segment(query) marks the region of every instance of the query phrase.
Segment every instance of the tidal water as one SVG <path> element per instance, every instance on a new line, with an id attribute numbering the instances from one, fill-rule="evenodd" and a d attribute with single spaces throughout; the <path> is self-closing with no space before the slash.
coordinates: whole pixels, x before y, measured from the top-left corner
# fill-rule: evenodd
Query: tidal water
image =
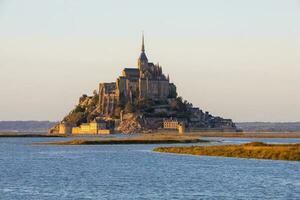
<path id="1" fill-rule="evenodd" d="M 62 140 L 58 138 L 0 138 L 0 200 L 38 200 L 115 199 L 121 200 L 132 199 L 149 199 L 153 200 L 168 199 L 274 199 L 300 199 L 300 162 L 228 158 L 155 153 L 151 151 L 155 146 L 167 146 L 165 145 L 121 145 L 77 146 L 53 146 L 31 145 L 32 142 Z M 253 140 L 275 143 L 300 143 L 300 139 L 255 139 Z M 216 138 L 225 144 L 230 143 L 241 143 L 250 141 L 250 139 Z"/>

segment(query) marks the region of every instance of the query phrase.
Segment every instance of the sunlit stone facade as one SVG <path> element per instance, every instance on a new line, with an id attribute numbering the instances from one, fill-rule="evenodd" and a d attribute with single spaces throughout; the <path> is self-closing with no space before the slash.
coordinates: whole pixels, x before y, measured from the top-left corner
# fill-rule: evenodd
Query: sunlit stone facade
<path id="1" fill-rule="evenodd" d="M 99 83 L 99 94 L 100 114 L 109 116 L 114 114 L 115 110 L 120 103 L 132 102 L 135 98 L 146 98 L 151 99 L 157 101 L 166 101 L 170 97 L 176 97 L 176 89 L 175 85 L 169 82 L 169 77 L 166 77 L 162 72 L 162 67 L 158 64 L 156 64 L 149 62 L 145 52 L 144 38 L 143 36 L 142 43 L 141 53 L 137 62 L 137 68 L 125 68 L 115 82 L 109 83 Z"/>

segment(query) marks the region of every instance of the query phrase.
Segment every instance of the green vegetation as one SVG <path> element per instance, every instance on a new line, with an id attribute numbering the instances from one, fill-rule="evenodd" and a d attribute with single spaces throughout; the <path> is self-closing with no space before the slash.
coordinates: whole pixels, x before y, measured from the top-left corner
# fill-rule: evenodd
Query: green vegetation
<path id="1" fill-rule="evenodd" d="M 153 105 L 154 107 L 156 104 L 153 100 L 146 98 L 136 98 L 134 102 L 134 108 L 135 106 L 138 110 L 143 111 L 147 113 L 153 113 L 154 111 Z"/>
<path id="2" fill-rule="evenodd" d="M 245 158 L 268 159 L 277 160 L 281 160 L 300 161 L 300 144 L 267 144 L 260 142 L 254 142 L 240 145 L 209 146 L 201 146 L 179 147 L 158 147 L 153 150 L 159 152 L 169 153 L 188 154 L 196 155 L 215 156 L 230 157 Z"/>
<path id="3" fill-rule="evenodd" d="M 135 111 L 135 109 L 133 105 L 129 102 L 127 102 L 125 106 L 124 112 L 127 113 L 131 113 Z"/>
<path id="4" fill-rule="evenodd" d="M 185 103 L 183 101 L 182 97 L 178 97 L 175 99 L 171 102 L 170 101 L 170 106 L 172 110 L 182 112 L 186 112 L 187 108 Z"/>
<path id="5" fill-rule="evenodd" d="M 76 126 L 78 126 L 83 123 L 86 123 L 94 120 L 98 115 L 97 109 L 96 108 L 99 100 L 99 96 L 95 90 L 93 93 L 93 96 L 88 96 L 85 94 L 81 96 L 79 100 L 79 104 L 62 120 L 68 122 L 78 125 Z"/>
<path id="6" fill-rule="evenodd" d="M 77 139 L 68 141 L 50 142 L 34 143 L 37 144 L 60 145 L 97 145 L 118 144 L 159 144 L 180 143 L 192 143 L 207 142 L 209 141 L 198 139 L 197 137 L 181 136 L 156 136 L 150 135 L 148 136 L 133 138 L 106 138 L 95 140 L 79 140 Z"/>

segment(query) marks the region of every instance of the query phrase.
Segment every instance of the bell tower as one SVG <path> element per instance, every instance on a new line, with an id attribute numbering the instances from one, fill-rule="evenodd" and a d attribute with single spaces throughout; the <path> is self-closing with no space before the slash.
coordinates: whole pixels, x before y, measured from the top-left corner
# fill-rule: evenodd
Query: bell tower
<path id="1" fill-rule="evenodd" d="M 144 34 L 142 34 L 142 42 L 141 53 L 138 59 L 138 67 L 141 71 L 145 71 L 143 70 L 148 67 L 148 60 L 146 55 L 145 52 L 144 36 Z"/>

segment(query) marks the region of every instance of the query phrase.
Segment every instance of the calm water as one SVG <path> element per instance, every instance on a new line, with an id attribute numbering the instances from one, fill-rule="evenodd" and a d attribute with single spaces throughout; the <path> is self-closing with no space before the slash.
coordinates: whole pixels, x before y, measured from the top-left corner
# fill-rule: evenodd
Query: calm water
<path id="1" fill-rule="evenodd" d="M 208 199 L 300 199 L 300 162 L 262 160 L 208 157 L 154 153 L 150 151 L 155 145 L 72 146 L 33 146 L 28 144 L 38 141 L 61 140 L 57 138 L 0 138 L 0 200 L 29 200 L 36 199 L 40 200 L 49 199 L 61 200 L 86 199 Z M 300 143 L 300 139 L 254 139 L 273 143 L 288 142 L 296 142 Z M 249 141 L 249 139 L 217 138 L 225 143 L 240 143 Z"/>

